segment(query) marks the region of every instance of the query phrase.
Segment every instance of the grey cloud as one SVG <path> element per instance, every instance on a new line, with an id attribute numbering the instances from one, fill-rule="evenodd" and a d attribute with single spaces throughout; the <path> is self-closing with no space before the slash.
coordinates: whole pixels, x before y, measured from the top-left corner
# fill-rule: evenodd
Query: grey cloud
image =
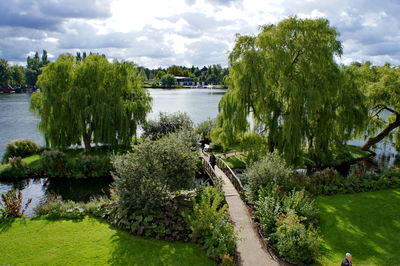
<path id="1" fill-rule="evenodd" d="M 88 19 L 109 17 L 111 14 L 108 0 L 97 0 L 93 1 L 89 0 L 59 0 L 55 1 L 51 0 L 37 0 L 33 1 L 27 0 L 21 0 L 19 1 L 0 1 L 0 26 L 9 26 L 30 28 L 37 29 L 45 29 L 54 31 L 58 29 L 58 26 L 68 18 L 84 18 Z"/>

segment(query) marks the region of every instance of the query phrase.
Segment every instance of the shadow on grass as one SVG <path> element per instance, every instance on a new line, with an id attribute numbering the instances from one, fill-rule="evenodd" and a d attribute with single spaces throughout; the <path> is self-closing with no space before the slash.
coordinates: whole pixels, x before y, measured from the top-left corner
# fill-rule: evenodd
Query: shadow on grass
<path id="1" fill-rule="evenodd" d="M 326 260 L 341 263 L 337 260 L 347 252 L 353 253 L 353 263 L 364 263 L 381 265 L 386 264 L 396 265 L 400 264 L 400 241 L 398 241 L 400 234 L 400 190 L 384 190 L 382 191 L 323 197 L 317 199 L 321 214 L 321 222 L 320 227 L 324 244 L 322 255 Z"/>
<path id="2" fill-rule="evenodd" d="M 12 218 L 0 218 L 0 233 L 2 233 L 8 231 L 14 222 L 16 220 Z"/>
<path id="3" fill-rule="evenodd" d="M 197 247 L 193 244 L 180 242 L 168 242 L 146 237 L 141 237 L 132 235 L 124 231 L 118 230 L 112 237 L 113 249 L 108 264 L 113 265 L 188 265 L 192 266 L 201 265 L 215 265 L 215 263 L 205 257 L 204 253 Z M 115 229 L 111 226 L 109 227 Z"/>

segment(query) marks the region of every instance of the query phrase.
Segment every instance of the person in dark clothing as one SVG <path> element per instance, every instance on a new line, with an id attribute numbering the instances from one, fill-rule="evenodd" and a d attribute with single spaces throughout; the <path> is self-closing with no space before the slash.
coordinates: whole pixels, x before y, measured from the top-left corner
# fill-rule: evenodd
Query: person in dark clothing
<path id="1" fill-rule="evenodd" d="M 350 253 L 346 253 L 346 255 L 341 264 L 341 266 L 352 266 L 352 255 Z"/>
<path id="2" fill-rule="evenodd" d="M 201 144 L 201 149 L 203 153 L 205 148 L 205 143 L 202 139 Z"/>
<path id="3" fill-rule="evenodd" d="M 214 154 L 212 153 L 210 153 L 209 160 L 209 162 L 213 169 L 215 169 L 216 162 L 216 158 Z"/>

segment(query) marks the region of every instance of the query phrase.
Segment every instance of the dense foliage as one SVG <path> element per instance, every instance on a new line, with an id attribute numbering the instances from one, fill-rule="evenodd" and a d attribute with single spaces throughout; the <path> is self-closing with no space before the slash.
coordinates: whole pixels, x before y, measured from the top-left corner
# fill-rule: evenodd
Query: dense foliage
<path id="1" fill-rule="evenodd" d="M 68 157 L 64 152 L 53 150 L 48 151 L 44 151 L 41 158 L 41 167 L 42 173 L 46 176 L 53 178 L 92 178 L 105 177 L 109 176 L 112 169 L 112 166 L 108 155 L 101 155 L 103 156 L 96 155 L 84 154 L 77 156 L 72 156 Z"/>
<path id="2" fill-rule="evenodd" d="M 294 180 L 292 176 L 292 171 L 287 165 L 283 159 L 276 153 L 269 153 L 264 157 L 250 166 L 244 174 L 246 183 L 248 184 L 247 194 L 250 201 L 254 201 L 258 198 L 258 194 L 260 187 L 269 187 L 273 185 L 277 185 L 285 189 L 285 190 L 289 190 L 294 187 Z"/>
<path id="3" fill-rule="evenodd" d="M 174 76 L 170 74 L 165 74 L 167 75 L 162 76 L 160 80 L 161 86 L 166 88 L 170 88 L 174 86 L 175 84 L 175 78 Z"/>
<path id="4" fill-rule="evenodd" d="M 62 55 L 54 62 L 47 64 L 37 82 L 43 92 L 32 94 L 31 108 L 41 119 L 39 126 L 45 137 L 47 144 L 54 148 L 64 149 L 83 140 L 86 149 L 90 150 L 92 142 L 113 145 L 129 145 L 132 137 L 136 134 L 137 127 L 144 122 L 147 114 L 151 109 L 151 99 L 148 93 L 142 87 L 136 75 L 136 70 L 133 64 L 126 62 L 117 62 L 109 63 L 105 57 L 98 55 L 87 56 L 83 62 L 78 61 L 71 55 Z"/>
<path id="5" fill-rule="evenodd" d="M 2 163 L 8 163 L 8 158 L 11 157 L 22 157 L 22 158 L 35 154 L 39 153 L 39 146 L 34 142 L 30 140 L 15 140 L 17 141 L 12 141 L 7 144 L 4 154 L 3 153 Z"/>
<path id="6" fill-rule="evenodd" d="M 191 130 L 193 126 L 193 123 L 188 114 L 184 113 L 177 112 L 177 113 L 168 114 L 164 113 L 159 113 L 159 120 L 149 120 L 144 124 L 142 137 L 149 138 L 155 140 L 160 138 L 168 134 L 177 132 L 183 130 Z"/>
<path id="7" fill-rule="evenodd" d="M 276 248 L 280 255 L 284 256 L 284 259 L 289 262 L 297 265 L 303 263 L 310 263 L 314 261 L 316 257 L 320 252 L 321 241 L 316 230 L 309 227 L 302 222 L 303 218 L 297 215 L 295 211 L 291 210 L 286 214 L 284 214 L 277 220 L 277 229 L 274 235 L 276 242 Z"/>
<path id="8" fill-rule="evenodd" d="M 109 198 L 103 197 L 95 198 L 91 199 L 88 203 L 80 203 L 72 201 L 63 201 L 61 197 L 53 196 L 49 196 L 46 201 L 36 207 L 35 210 L 36 215 L 41 216 L 46 216 L 47 218 L 60 219 L 73 219 L 84 218 L 84 216 L 89 215 L 96 217 L 103 218 L 106 216 L 110 202 Z"/>
<path id="9" fill-rule="evenodd" d="M 200 243 L 205 250 L 208 256 L 215 259 L 222 259 L 224 255 L 235 255 L 236 236 L 234 229 L 226 213 L 227 205 L 223 202 L 224 198 L 223 195 L 214 188 L 211 187 L 207 187 L 201 190 L 196 199 L 194 199 L 193 206 L 193 212 L 185 216 L 192 232 L 191 235 L 192 239 Z"/>
<path id="10" fill-rule="evenodd" d="M 278 25 L 268 25 L 261 27 L 261 32 L 256 36 L 238 36 L 234 48 L 229 57 L 230 66 L 229 73 L 229 89 L 220 102 L 217 126 L 222 128 L 219 138 L 225 143 L 230 143 L 236 135 L 247 131 L 249 125 L 247 118 L 250 113 L 253 117 L 257 132 L 267 135 L 268 150 L 278 149 L 288 163 L 298 163 L 305 148 L 313 155 L 313 159 L 320 164 L 329 160 L 329 150 L 335 146 L 343 144 L 364 129 L 367 112 L 363 100 L 363 95 L 358 89 L 350 73 L 336 64 L 334 57 L 342 54 L 341 44 L 337 39 L 338 34 L 326 19 L 300 19 L 294 17 L 283 20 Z"/>
<path id="11" fill-rule="evenodd" d="M 211 131 L 215 128 L 216 124 L 216 120 L 214 119 L 210 119 L 210 118 L 200 123 L 196 126 L 195 131 L 201 138 L 202 141 L 209 144 L 211 141 Z"/>
<path id="12" fill-rule="evenodd" d="M 397 147 L 400 147 L 400 135 L 398 129 L 400 126 L 400 94 L 399 90 L 400 82 L 400 67 L 387 64 L 380 66 L 373 66 L 370 61 L 363 64 L 355 63 L 345 68 L 356 76 L 362 90 L 367 97 L 366 100 L 369 111 L 369 115 L 367 135 L 370 136 L 366 143 L 362 146 L 362 149 L 367 150 L 377 143 L 388 137 L 395 140 Z M 370 135 L 377 134 L 374 136 Z"/>
<path id="13" fill-rule="evenodd" d="M 155 141 L 146 140 L 139 145 L 135 146 L 132 152 L 124 155 L 116 156 L 113 161 L 115 170 L 114 197 L 113 209 L 110 220 L 114 224 L 137 234 L 149 235 L 170 240 L 177 239 L 187 240 L 189 230 L 181 214 L 185 210 L 191 209 L 191 197 L 185 193 L 178 192 L 181 190 L 194 188 L 194 179 L 197 168 L 197 153 L 193 150 L 191 141 L 182 135 L 172 134 Z"/>

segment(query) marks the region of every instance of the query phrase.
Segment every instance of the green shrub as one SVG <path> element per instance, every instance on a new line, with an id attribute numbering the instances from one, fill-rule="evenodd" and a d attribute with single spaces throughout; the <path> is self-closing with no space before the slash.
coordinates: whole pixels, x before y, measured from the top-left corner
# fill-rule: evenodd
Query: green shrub
<path id="1" fill-rule="evenodd" d="M 158 139 L 168 134 L 177 132 L 184 129 L 193 129 L 193 123 L 189 116 L 185 113 L 179 113 L 168 114 L 164 113 L 160 113 L 160 117 L 159 120 L 149 120 L 143 127 L 143 131 L 142 137 L 147 137 L 153 140 Z"/>
<path id="2" fill-rule="evenodd" d="M 24 207 L 22 207 L 22 203 L 23 199 L 21 191 L 17 189 L 18 190 L 10 190 L 7 192 L 1 195 L 0 206 L 0 210 L 1 216 L 6 218 L 15 217 L 21 217 L 23 216 L 25 211 L 31 202 L 33 200 L 31 199 L 28 200 Z"/>
<path id="3" fill-rule="evenodd" d="M 105 156 L 87 155 L 82 155 L 74 160 L 73 169 L 73 176 L 76 178 L 92 178 L 110 176 L 110 172 L 112 169 L 110 158 Z"/>
<path id="4" fill-rule="evenodd" d="M 293 190 L 283 196 L 282 201 L 282 209 L 284 213 L 288 213 L 293 209 L 300 217 L 304 218 L 303 223 L 308 224 L 316 224 L 318 219 L 319 214 L 318 209 L 315 205 L 315 201 L 307 195 L 305 189 L 299 191 Z"/>
<path id="5" fill-rule="evenodd" d="M 244 173 L 244 177 L 248 186 L 247 194 L 250 201 L 256 201 L 258 198 L 258 192 L 261 186 L 270 186 L 276 184 L 281 188 L 285 190 L 291 190 L 295 185 L 295 181 L 292 174 L 292 170 L 288 167 L 283 159 L 276 153 L 268 153 L 265 157 L 251 165 Z"/>
<path id="6" fill-rule="evenodd" d="M 260 189 L 259 195 L 259 199 L 255 203 L 255 211 L 257 220 L 259 221 L 260 227 L 265 237 L 269 238 L 271 234 L 276 231 L 276 220 L 282 213 L 282 204 L 281 195 L 279 195 L 278 187 L 275 185 L 267 189 L 266 187 Z"/>
<path id="7" fill-rule="evenodd" d="M 118 227 L 138 235 L 153 237 L 170 241 L 189 241 L 190 230 L 182 214 L 188 212 L 193 208 L 192 200 L 193 196 L 193 193 L 180 191 L 167 194 L 162 199 L 158 207 L 150 210 L 137 209 L 135 210 L 127 210 L 122 208 L 116 200 L 112 202 L 108 217 L 110 223 Z"/>
<path id="8" fill-rule="evenodd" d="M 195 131 L 201 138 L 201 140 L 208 144 L 211 142 L 211 131 L 216 125 L 216 120 L 214 119 L 208 119 L 198 124 L 195 130 Z"/>
<path id="9" fill-rule="evenodd" d="M 12 141 L 7 144 L 5 152 L 2 159 L 2 163 L 7 163 L 9 157 L 22 157 L 22 158 L 35 154 L 39 152 L 39 146 L 34 142 L 30 140 L 15 140 L 17 141 Z"/>
<path id="10" fill-rule="evenodd" d="M 219 259 L 226 254 L 231 255 L 235 254 L 236 235 L 234 231 L 233 226 L 230 222 L 226 212 L 227 205 L 223 203 L 223 195 L 214 188 L 210 187 L 207 187 L 200 192 L 196 200 L 194 200 L 193 213 L 186 215 L 187 221 L 192 232 L 191 235 L 192 239 L 200 243 L 205 250 L 208 256 L 214 259 Z"/>
<path id="11" fill-rule="evenodd" d="M 277 229 L 273 236 L 276 241 L 275 246 L 281 256 L 287 261 L 294 264 L 311 263 L 320 251 L 321 241 L 316 232 L 312 227 L 308 227 L 302 223 L 303 218 L 299 217 L 294 210 L 290 210 L 287 214 L 283 214 L 277 221 Z"/>
<path id="12" fill-rule="evenodd" d="M 35 208 L 36 215 L 41 216 L 45 216 L 49 218 L 58 219 L 78 219 L 82 218 L 86 215 L 90 215 L 95 217 L 104 218 L 108 212 L 110 201 L 108 198 L 104 197 L 95 198 L 91 199 L 88 203 L 79 203 L 72 201 L 63 201 L 60 196 L 54 196 L 50 195 L 46 201 Z"/>
<path id="13" fill-rule="evenodd" d="M 296 179 L 298 188 L 304 187 L 306 190 L 315 195 L 330 195 L 342 193 L 352 193 L 372 191 L 393 188 L 400 187 L 400 171 L 398 167 L 393 167 L 380 174 L 372 172 L 367 172 L 361 167 L 354 166 L 348 176 L 342 177 L 339 174 L 336 170 L 329 168 L 316 172 L 309 176 L 302 174 L 297 174 Z"/>
<path id="14" fill-rule="evenodd" d="M 44 151 L 42 154 L 41 163 L 44 171 L 47 176 L 52 177 L 70 177 L 71 173 L 71 166 L 67 158 L 66 154 L 60 151 L 52 150 L 50 151 Z"/>
<path id="15" fill-rule="evenodd" d="M 198 153 L 192 150 L 192 144 L 189 137 L 179 134 L 172 134 L 155 141 L 146 140 L 134 148 L 132 153 L 116 156 L 112 161 L 115 171 L 113 175 L 115 179 L 113 196 L 115 200 L 113 206 L 112 223 L 138 234 L 154 234 L 160 238 L 164 237 L 179 239 L 186 234 L 184 221 L 177 211 L 185 209 L 187 198 L 182 196 L 177 197 L 179 190 L 194 188 L 194 179 L 198 165 Z"/>

